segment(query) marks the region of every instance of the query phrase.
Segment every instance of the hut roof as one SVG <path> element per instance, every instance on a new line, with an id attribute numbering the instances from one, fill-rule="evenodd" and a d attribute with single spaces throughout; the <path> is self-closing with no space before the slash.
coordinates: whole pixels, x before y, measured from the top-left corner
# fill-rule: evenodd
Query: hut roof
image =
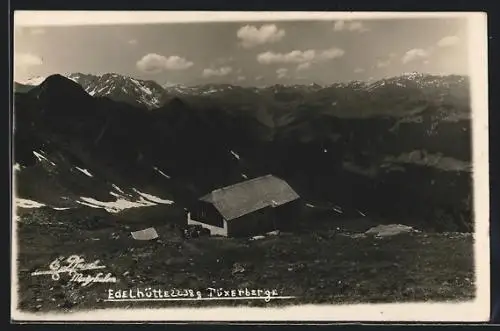
<path id="1" fill-rule="evenodd" d="M 212 203 L 222 216 L 227 220 L 231 220 L 253 212 L 269 206 L 276 207 L 292 201 L 298 199 L 299 195 L 290 187 L 286 181 L 272 175 L 267 175 L 228 186 L 215 190 L 199 199 L 206 202 Z"/>

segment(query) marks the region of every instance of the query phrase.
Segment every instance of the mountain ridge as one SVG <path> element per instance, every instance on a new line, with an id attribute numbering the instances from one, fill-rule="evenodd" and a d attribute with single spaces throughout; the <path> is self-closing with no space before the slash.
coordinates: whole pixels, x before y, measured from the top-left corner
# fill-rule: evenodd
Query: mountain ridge
<path id="1" fill-rule="evenodd" d="M 79 76 L 101 78 L 104 76 L 119 77 L 129 79 L 133 79 L 146 82 L 153 82 L 166 89 L 170 87 L 182 87 L 191 88 L 205 86 L 230 86 L 254 89 L 259 88 L 268 88 L 274 86 L 314 86 L 323 88 L 338 85 L 348 85 L 360 83 L 369 85 L 384 80 L 393 80 L 399 78 L 406 78 L 410 80 L 415 80 L 424 77 L 457 77 L 468 78 L 468 75 L 464 74 L 446 74 L 426 73 L 414 71 L 412 72 L 404 72 L 398 75 L 384 77 L 377 79 L 353 80 L 349 80 L 338 82 L 334 82 L 327 84 L 320 84 L 315 82 L 300 84 L 295 83 L 291 84 L 282 84 L 278 83 L 261 86 L 242 86 L 237 84 L 225 83 L 215 83 L 193 84 L 188 85 L 179 83 L 174 83 L 170 82 L 161 84 L 154 80 L 150 79 L 141 79 L 128 75 L 112 72 L 101 74 L 95 74 L 79 72 L 63 73 L 55 73 L 44 76 L 34 76 L 25 80 L 13 80 L 17 83 L 24 85 L 28 85 L 35 86 L 40 84 L 49 76 L 58 74 L 73 80 L 78 80 Z"/>
<path id="2" fill-rule="evenodd" d="M 242 94 L 248 98 L 259 99 L 252 102 L 255 103 L 267 97 L 272 93 L 282 95 L 282 99 L 294 93 L 323 94 L 330 90 L 350 90 L 354 93 L 373 92 L 390 88 L 448 88 L 455 85 L 468 85 L 468 77 L 461 75 L 436 75 L 417 73 L 407 73 L 397 76 L 379 79 L 373 82 L 361 81 L 352 81 L 320 85 L 315 83 L 311 84 L 292 84 L 288 85 L 276 84 L 264 87 L 251 87 L 228 84 L 208 84 L 188 86 L 180 84 L 168 84 L 163 86 L 152 80 L 142 80 L 114 73 L 99 75 L 77 73 L 63 74 L 63 76 L 80 84 L 90 95 L 99 97 L 105 96 L 117 101 L 122 101 L 133 105 L 144 106 L 149 109 L 158 108 L 173 97 L 238 97 Z M 36 77 L 24 82 L 15 82 L 15 88 L 25 91 L 30 89 L 30 86 L 40 85 L 47 77 Z"/>

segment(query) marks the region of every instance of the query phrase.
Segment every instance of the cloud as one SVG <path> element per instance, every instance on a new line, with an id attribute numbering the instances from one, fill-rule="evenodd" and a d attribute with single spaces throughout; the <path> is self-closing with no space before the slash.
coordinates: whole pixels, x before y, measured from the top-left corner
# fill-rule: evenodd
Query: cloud
<path id="1" fill-rule="evenodd" d="M 423 59 L 427 58 L 429 56 L 429 52 L 423 49 L 419 48 L 415 48 L 415 49 L 408 50 L 403 56 L 401 60 L 405 64 L 416 60 Z"/>
<path id="2" fill-rule="evenodd" d="M 135 39 L 130 39 L 132 40 L 128 40 L 128 44 L 133 45 L 135 45 L 139 42 Z"/>
<path id="3" fill-rule="evenodd" d="M 357 32 L 361 33 L 369 31 L 369 27 L 368 29 L 362 22 L 356 21 L 345 21 L 339 20 L 341 21 L 335 21 L 333 30 L 338 32 L 340 31 L 344 31 Z"/>
<path id="4" fill-rule="evenodd" d="M 288 73 L 288 69 L 286 68 L 280 68 L 276 70 L 276 72 L 279 80 L 280 79 L 284 78 L 286 77 Z"/>
<path id="5" fill-rule="evenodd" d="M 29 30 L 29 33 L 32 35 L 42 35 L 46 33 L 46 30 L 42 28 L 33 28 Z"/>
<path id="6" fill-rule="evenodd" d="M 441 39 L 437 42 L 437 46 L 442 47 L 448 47 L 453 46 L 459 43 L 460 42 L 460 38 L 457 36 L 447 36 Z"/>
<path id="7" fill-rule="evenodd" d="M 304 62 L 306 63 L 302 63 L 297 66 L 297 70 L 299 71 L 306 70 L 310 68 L 311 64 L 310 62 Z"/>
<path id="8" fill-rule="evenodd" d="M 332 48 L 322 51 L 319 54 L 319 58 L 323 60 L 328 60 L 337 58 L 342 57 L 345 53 L 345 51 L 339 48 L 332 47 Z"/>
<path id="9" fill-rule="evenodd" d="M 165 67 L 168 70 L 184 70 L 189 68 L 194 65 L 194 63 L 184 58 L 177 56 L 168 56 L 170 57 L 166 58 Z"/>
<path id="10" fill-rule="evenodd" d="M 269 51 L 263 53 L 257 54 L 257 61 L 262 64 L 285 63 L 301 63 L 311 61 L 315 58 L 316 54 L 314 50 L 307 50 L 305 51 L 295 50 L 288 53 L 276 53 Z"/>
<path id="11" fill-rule="evenodd" d="M 245 48 L 251 48 L 260 45 L 268 43 L 274 43 L 281 40 L 285 35 L 285 29 L 280 29 L 274 24 L 265 24 L 259 28 L 255 26 L 249 25 L 244 26 L 240 28 L 237 32 L 237 36 L 241 41 L 241 45 Z"/>
<path id="12" fill-rule="evenodd" d="M 237 81 L 245 81 L 246 79 L 246 77 L 244 76 L 238 76 L 237 79 Z"/>
<path id="13" fill-rule="evenodd" d="M 256 79 L 254 80 L 259 81 L 261 80 L 265 77 L 262 76 L 258 76 L 254 78 Z"/>
<path id="14" fill-rule="evenodd" d="M 37 55 L 30 53 L 18 53 L 14 55 L 14 63 L 15 67 L 23 69 L 26 69 L 30 67 L 39 66 L 43 64 L 43 59 Z"/>
<path id="15" fill-rule="evenodd" d="M 158 73 L 164 70 L 166 65 L 167 58 L 161 55 L 151 53 L 142 57 L 136 64 L 138 69 L 144 72 L 149 73 Z"/>
<path id="16" fill-rule="evenodd" d="M 202 75 L 202 76 L 207 78 L 212 77 L 220 77 L 229 75 L 233 70 L 231 67 L 227 66 L 226 67 L 216 68 L 215 69 L 211 68 L 207 68 L 203 70 Z"/>
<path id="17" fill-rule="evenodd" d="M 309 62 L 330 60 L 341 57 L 345 54 L 344 50 L 334 47 L 329 49 L 319 51 L 310 49 L 305 51 L 297 50 L 292 51 L 288 53 L 276 53 L 269 51 L 263 53 L 257 54 L 257 61 L 262 64 L 288 63 L 291 64 L 300 64 Z"/>
<path id="18" fill-rule="evenodd" d="M 182 57 L 176 55 L 167 57 L 157 54 L 153 53 L 149 53 L 141 58 L 136 64 L 138 69 L 146 73 L 158 73 L 164 70 L 185 70 L 189 68 L 195 64 Z"/>
<path id="19" fill-rule="evenodd" d="M 376 64 L 376 67 L 379 68 L 383 68 L 387 67 L 391 64 L 391 60 L 389 59 L 385 59 L 387 60 L 378 60 Z"/>
<path id="20" fill-rule="evenodd" d="M 354 73 L 363 73 L 365 70 L 362 68 L 355 68 L 354 71 Z"/>

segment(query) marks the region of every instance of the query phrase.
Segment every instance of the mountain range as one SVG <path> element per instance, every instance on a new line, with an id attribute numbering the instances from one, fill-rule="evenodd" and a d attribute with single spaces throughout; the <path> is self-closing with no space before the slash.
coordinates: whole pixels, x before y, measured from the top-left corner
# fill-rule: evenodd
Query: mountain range
<path id="1" fill-rule="evenodd" d="M 99 97 L 105 96 L 115 101 L 127 102 L 133 105 L 142 106 L 152 109 L 162 106 L 173 97 L 207 96 L 220 97 L 239 97 L 244 96 L 255 98 L 254 103 L 268 102 L 274 97 L 279 101 L 290 101 L 301 97 L 303 93 L 315 95 L 327 94 L 335 90 L 343 89 L 355 91 L 361 95 L 369 93 L 383 92 L 392 89 L 418 89 L 429 92 L 438 89 L 446 89 L 453 90 L 456 85 L 463 84 L 466 78 L 462 76 L 440 76 L 426 75 L 413 72 L 399 76 L 371 82 L 353 81 L 345 83 L 336 83 L 326 86 L 316 84 L 302 85 L 276 85 L 261 87 L 244 87 L 227 84 L 209 84 L 193 86 L 187 86 L 180 84 L 166 84 L 162 86 L 154 81 L 148 80 L 141 80 L 113 73 L 98 75 L 78 73 L 70 73 L 63 76 L 81 85 L 89 95 Z M 19 92 L 26 91 L 41 84 L 47 77 L 38 76 L 27 80 L 15 83 L 14 90 Z M 467 98 L 467 94 L 461 97 Z"/>
<path id="2" fill-rule="evenodd" d="M 77 74 L 57 75 L 15 84 L 14 112 L 15 116 L 14 149 L 17 194 L 21 198 L 56 208 L 75 208 L 84 206 L 115 211 L 111 206 L 119 202 L 132 204 L 163 203 L 173 210 L 188 210 L 196 199 L 214 189 L 253 177 L 271 173 L 286 179 L 301 196 L 310 210 L 328 210 L 330 217 L 368 217 L 393 220 L 436 230 L 470 230 L 472 226 L 471 194 L 472 190 L 469 81 L 465 76 L 439 76 L 411 73 L 374 82 L 350 82 L 327 85 L 276 85 L 264 87 L 243 87 L 226 84 L 192 86 L 164 85 L 110 73 L 100 76 Z"/>

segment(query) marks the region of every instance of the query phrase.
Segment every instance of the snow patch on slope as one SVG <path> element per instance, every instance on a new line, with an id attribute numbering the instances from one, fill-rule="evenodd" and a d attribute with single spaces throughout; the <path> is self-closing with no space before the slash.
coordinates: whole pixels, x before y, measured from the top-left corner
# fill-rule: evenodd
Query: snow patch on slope
<path id="1" fill-rule="evenodd" d="M 122 194 L 125 194 L 123 190 L 121 188 L 114 184 L 112 184 L 112 187 L 117 191 Z"/>
<path id="2" fill-rule="evenodd" d="M 148 200 L 156 203 L 165 204 L 173 204 L 174 202 L 170 200 L 166 200 L 155 196 L 150 194 L 141 192 L 134 188 L 133 191 L 140 195 L 142 197 Z"/>
<path id="3" fill-rule="evenodd" d="M 105 202 L 97 200 L 92 198 L 86 197 L 80 197 L 81 201 L 75 201 L 79 204 L 87 206 L 93 208 L 101 208 L 111 213 L 118 213 L 126 209 L 132 208 L 143 207 L 147 207 L 157 205 L 154 203 L 146 200 L 142 198 L 137 201 L 131 201 L 123 199 L 118 199 L 115 201 Z"/>
<path id="4" fill-rule="evenodd" d="M 133 189 L 133 191 L 140 195 L 139 199 L 134 201 L 127 199 L 126 200 L 122 194 L 126 194 L 119 187 L 113 184 L 113 188 L 122 193 L 110 192 L 110 195 L 114 196 L 117 199 L 114 201 L 100 201 L 93 198 L 87 197 L 80 197 L 80 201 L 75 201 L 79 204 L 93 208 L 101 208 L 111 213 L 118 213 L 124 210 L 132 208 L 149 207 L 154 206 L 160 204 L 173 204 L 174 202 L 170 200 L 163 199 L 156 196 Z"/>
<path id="5" fill-rule="evenodd" d="M 157 167 L 153 167 L 153 169 L 161 175 L 167 178 L 168 179 L 172 178 L 170 176 L 166 174 L 158 168 Z"/>
<path id="6" fill-rule="evenodd" d="M 148 95 L 153 95 L 153 92 L 148 88 L 144 86 L 138 81 L 137 80 L 132 78 L 131 80 L 140 90 Z"/>
<path id="7" fill-rule="evenodd" d="M 41 162 L 45 161 L 49 163 L 53 166 L 56 166 L 56 164 L 44 156 L 42 151 L 36 152 L 37 151 L 33 151 L 33 153 L 37 158 L 40 162 Z"/>
<path id="8" fill-rule="evenodd" d="M 40 208 L 45 206 L 45 204 L 38 202 L 33 200 L 20 198 L 16 198 L 15 200 L 16 204 L 17 207 L 24 208 Z"/>
<path id="9" fill-rule="evenodd" d="M 77 167 L 74 167 L 78 170 L 84 174 L 89 177 L 93 177 L 93 175 L 86 169 L 81 168 Z"/>
<path id="10" fill-rule="evenodd" d="M 230 151 L 233 156 L 238 160 L 240 160 L 240 156 L 238 154 L 231 150 L 232 151 Z"/>
<path id="11" fill-rule="evenodd" d="M 342 208 L 338 206 L 334 206 L 332 209 L 336 212 L 342 214 L 343 212 L 342 213 Z"/>

